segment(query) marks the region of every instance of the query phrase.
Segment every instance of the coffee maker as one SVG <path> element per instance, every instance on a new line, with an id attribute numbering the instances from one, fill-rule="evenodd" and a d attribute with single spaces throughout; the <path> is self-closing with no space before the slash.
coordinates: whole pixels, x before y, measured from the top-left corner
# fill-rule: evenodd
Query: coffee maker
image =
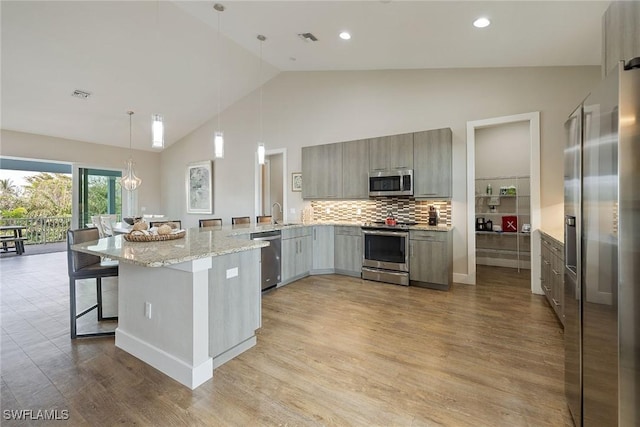
<path id="1" fill-rule="evenodd" d="M 481 217 L 477 217 L 479 218 L 476 218 L 476 231 L 484 231 L 485 229 L 485 219 Z"/>
<path id="2" fill-rule="evenodd" d="M 438 212 L 434 206 L 430 204 L 429 208 L 428 225 L 432 226 L 436 226 L 438 225 L 439 217 Z"/>

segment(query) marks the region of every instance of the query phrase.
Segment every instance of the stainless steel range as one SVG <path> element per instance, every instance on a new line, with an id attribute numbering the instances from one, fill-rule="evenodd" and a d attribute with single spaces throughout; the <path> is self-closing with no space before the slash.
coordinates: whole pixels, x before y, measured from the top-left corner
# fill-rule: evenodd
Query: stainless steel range
<path id="1" fill-rule="evenodd" d="M 362 279 L 378 281 L 408 286 L 409 282 L 409 226 L 416 223 L 399 223 L 394 226 L 388 226 L 383 222 L 375 222 L 362 225 L 364 244 Z"/>

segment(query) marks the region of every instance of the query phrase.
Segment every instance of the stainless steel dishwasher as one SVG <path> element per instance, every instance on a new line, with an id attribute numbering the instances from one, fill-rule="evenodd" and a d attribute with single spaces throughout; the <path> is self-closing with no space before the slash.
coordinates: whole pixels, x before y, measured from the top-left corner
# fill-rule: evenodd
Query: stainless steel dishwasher
<path id="1" fill-rule="evenodd" d="M 253 233 L 251 235 L 251 240 L 263 240 L 269 242 L 269 246 L 261 248 L 261 283 L 262 291 L 275 287 L 281 280 L 281 232 L 278 230 Z"/>

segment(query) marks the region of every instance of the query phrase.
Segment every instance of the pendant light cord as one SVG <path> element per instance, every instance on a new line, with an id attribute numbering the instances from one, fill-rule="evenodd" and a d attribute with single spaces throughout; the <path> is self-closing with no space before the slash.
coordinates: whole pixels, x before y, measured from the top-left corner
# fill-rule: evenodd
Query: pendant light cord
<path id="1" fill-rule="evenodd" d="M 129 116 L 130 126 L 130 133 L 129 137 L 130 141 L 130 157 L 132 157 L 132 119 L 133 111 L 128 111 L 127 113 Z"/>
<path id="2" fill-rule="evenodd" d="M 222 53 L 220 33 L 221 33 L 221 15 L 222 11 L 218 11 L 218 28 L 217 41 L 219 54 L 218 52 L 219 59 L 218 64 L 218 113 L 217 122 L 218 126 L 217 127 L 219 132 L 221 130 L 220 123 L 221 101 L 221 74 L 222 68 L 221 64 L 222 60 Z"/>
<path id="3" fill-rule="evenodd" d="M 262 78 L 263 56 L 263 43 L 266 38 L 263 36 L 257 36 L 260 41 L 260 58 L 259 73 L 260 95 L 260 142 L 264 144 L 263 137 L 263 85 Z"/>

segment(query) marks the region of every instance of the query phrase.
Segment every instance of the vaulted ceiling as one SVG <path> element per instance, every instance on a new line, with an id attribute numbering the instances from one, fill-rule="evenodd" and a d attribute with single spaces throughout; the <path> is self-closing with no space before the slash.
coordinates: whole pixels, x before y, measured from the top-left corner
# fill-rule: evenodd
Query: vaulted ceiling
<path id="1" fill-rule="evenodd" d="M 129 143 L 128 110 L 133 110 L 133 148 L 150 150 L 150 115 L 157 113 L 165 116 L 167 145 L 177 141 L 256 88 L 282 71 L 413 69 L 434 68 L 599 65 L 601 54 L 601 18 L 610 2 L 594 1 L 380 1 L 219 1 L 227 9 L 221 13 L 213 10 L 214 1 L 2 1 L 1 126 L 5 129 L 126 147 Z M 493 24 L 481 30 L 470 25 L 479 16 L 487 16 Z M 75 88 L 92 93 L 88 99 L 81 99 L 71 96 Z M 311 43 L 298 37 L 302 33 L 312 33 L 318 40 Z M 338 38 L 339 31 L 351 31 L 351 41 Z M 255 38 L 260 33 L 268 38 L 262 43 Z"/>

